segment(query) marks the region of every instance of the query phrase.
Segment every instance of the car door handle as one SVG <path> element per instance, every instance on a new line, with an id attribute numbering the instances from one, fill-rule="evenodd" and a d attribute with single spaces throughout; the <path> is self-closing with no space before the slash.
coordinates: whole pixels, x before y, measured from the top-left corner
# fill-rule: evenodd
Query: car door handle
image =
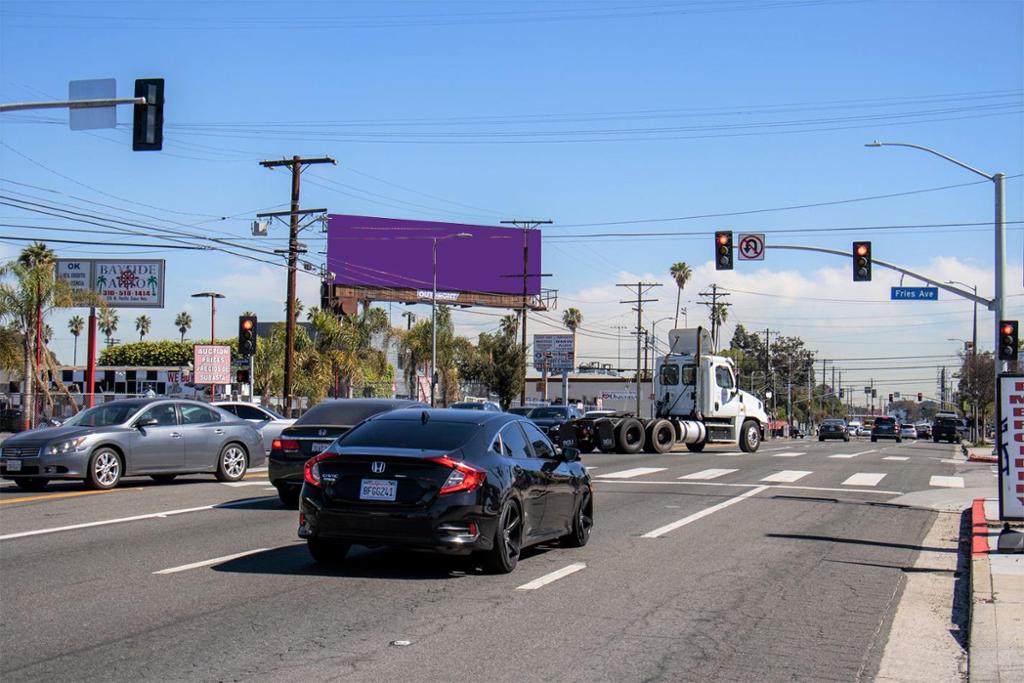
<path id="1" fill-rule="evenodd" d="M 181 433 L 177 432 L 172 432 L 168 435 L 172 438 L 180 438 L 182 437 Z"/>
<path id="2" fill-rule="evenodd" d="M 218 435 L 223 435 L 225 432 L 225 430 L 221 428 L 218 428 L 214 430 L 214 433 Z"/>

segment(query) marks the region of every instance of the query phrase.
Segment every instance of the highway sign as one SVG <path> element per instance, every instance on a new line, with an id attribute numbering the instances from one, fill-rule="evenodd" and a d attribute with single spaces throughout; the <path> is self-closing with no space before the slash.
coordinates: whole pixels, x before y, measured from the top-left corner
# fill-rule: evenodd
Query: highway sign
<path id="1" fill-rule="evenodd" d="M 916 300 L 931 301 L 938 300 L 938 287 L 891 287 L 891 300 Z"/>
<path id="2" fill-rule="evenodd" d="M 739 234 L 738 251 L 740 260 L 764 260 L 765 236 L 763 233 L 753 234 L 743 234 Z"/>
<path id="3" fill-rule="evenodd" d="M 533 342 L 534 367 L 539 371 L 546 371 L 556 374 L 572 371 L 574 367 L 574 336 L 570 334 L 554 335 L 534 335 Z"/>

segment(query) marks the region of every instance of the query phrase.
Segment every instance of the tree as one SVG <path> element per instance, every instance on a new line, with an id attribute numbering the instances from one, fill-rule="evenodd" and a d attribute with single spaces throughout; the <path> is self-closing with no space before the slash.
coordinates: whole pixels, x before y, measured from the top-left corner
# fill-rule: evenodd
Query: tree
<path id="1" fill-rule="evenodd" d="M 184 343 L 184 335 L 188 332 L 192 325 L 192 316 L 187 312 L 183 311 L 176 315 L 174 323 L 180 334 L 180 341 Z"/>
<path id="2" fill-rule="evenodd" d="M 576 334 L 578 327 L 582 326 L 583 318 L 582 313 L 577 309 L 571 307 L 564 312 L 562 319 L 563 325 L 570 330 L 573 336 L 573 349 L 575 355 L 576 349 Z"/>
<path id="3" fill-rule="evenodd" d="M 119 315 L 114 309 L 106 309 L 100 313 L 98 321 L 99 330 L 106 336 L 106 342 L 108 347 L 112 345 L 112 337 L 117 329 L 119 321 Z"/>
<path id="4" fill-rule="evenodd" d="M 458 400 L 459 396 L 458 372 L 456 355 L 459 344 L 455 335 L 450 311 L 447 306 L 438 306 L 436 314 L 437 328 L 437 346 L 436 367 L 439 389 L 438 400 L 444 405 Z M 430 319 L 424 319 L 414 324 L 412 328 L 399 334 L 399 352 L 402 358 L 407 380 L 419 397 L 417 379 L 419 375 L 429 376 L 432 347 L 432 328 Z"/>
<path id="5" fill-rule="evenodd" d="M 676 262 L 670 268 L 670 274 L 674 280 L 677 286 L 677 301 L 675 311 L 675 317 L 674 328 L 678 328 L 678 319 L 681 301 L 681 292 L 692 277 L 692 271 L 686 262 Z"/>
<path id="6" fill-rule="evenodd" d="M 960 378 L 958 387 L 962 398 L 966 399 L 976 408 L 980 433 L 985 434 L 984 428 L 994 407 L 994 396 L 995 392 L 994 377 L 994 360 L 991 352 L 980 353 L 975 356 L 969 352 L 961 352 L 961 363 Z"/>
<path id="7" fill-rule="evenodd" d="M 488 391 L 497 394 L 502 410 L 507 410 L 511 403 L 521 392 L 523 381 L 522 370 L 526 361 L 524 349 L 518 340 L 518 322 L 515 315 L 503 316 L 499 332 L 492 334 L 485 333 L 480 335 L 477 346 L 466 349 L 460 363 L 460 373 L 465 380 L 480 382 L 488 387 Z"/>
<path id="8" fill-rule="evenodd" d="M 147 315 L 144 314 L 137 317 L 135 321 L 135 325 L 136 331 L 138 331 L 140 335 L 139 341 L 141 342 L 145 335 L 149 333 L 152 323 L 151 318 Z"/>
<path id="9" fill-rule="evenodd" d="M 73 315 L 68 322 L 68 326 L 69 332 L 74 336 L 74 350 L 73 365 L 77 365 L 77 345 L 78 339 L 84 328 L 85 322 L 83 318 L 79 315 Z"/>
<path id="10" fill-rule="evenodd" d="M 721 328 L 728 319 L 728 305 L 724 303 L 717 303 L 711 307 L 709 315 L 711 321 L 713 342 L 717 350 Z"/>

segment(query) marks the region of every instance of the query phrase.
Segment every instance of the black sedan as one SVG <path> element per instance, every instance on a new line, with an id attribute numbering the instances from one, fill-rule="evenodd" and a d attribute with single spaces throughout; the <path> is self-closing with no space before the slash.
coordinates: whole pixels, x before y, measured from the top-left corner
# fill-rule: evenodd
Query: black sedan
<path id="1" fill-rule="evenodd" d="M 481 411 L 409 409 L 380 414 L 362 423 L 306 464 L 300 503 L 299 536 L 305 539 L 316 562 L 342 561 L 352 544 L 396 546 L 459 555 L 477 554 L 486 570 L 504 574 L 515 569 L 522 547 L 557 539 L 571 548 L 587 544 L 593 523 L 592 483 L 574 448 L 559 452 L 537 426 L 519 416 Z"/>
<path id="2" fill-rule="evenodd" d="M 847 442 L 851 439 L 848 430 L 848 426 L 845 420 L 834 418 L 824 420 L 819 428 L 818 436 L 820 442 L 829 439 L 841 439 Z"/>
<path id="3" fill-rule="evenodd" d="M 282 430 L 280 437 L 272 440 L 268 463 L 268 476 L 271 484 L 276 487 L 281 500 L 287 507 L 296 508 L 303 479 L 303 464 L 310 458 L 326 450 L 334 440 L 364 420 L 379 413 L 407 407 L 424 405 L 416 401 L 391 399 L 335 399 L 322 402 L 304 413 L 293 425 Z"/>

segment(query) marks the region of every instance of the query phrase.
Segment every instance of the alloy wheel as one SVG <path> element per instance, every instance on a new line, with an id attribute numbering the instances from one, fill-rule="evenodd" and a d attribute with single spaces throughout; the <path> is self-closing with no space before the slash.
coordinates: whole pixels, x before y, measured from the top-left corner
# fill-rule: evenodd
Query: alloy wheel
<path id="1" fill-rule="evenodd" d="M 241 448 L 234 446 L 229 446 L 225 451 L 223 455 L 223 470 L 226 475 L 232 479 L 242 476 L 245 470 L 245 455 Z"/>
<path id="2" fill-rule="evenodd" d="M 116 484 L 120 477 L 120 459 L 113 453 L 108 451 L 104 451 L 97 456 L 94 463 L 93 469 L 96 481 L 104 487 L 111 487 Z"/>

